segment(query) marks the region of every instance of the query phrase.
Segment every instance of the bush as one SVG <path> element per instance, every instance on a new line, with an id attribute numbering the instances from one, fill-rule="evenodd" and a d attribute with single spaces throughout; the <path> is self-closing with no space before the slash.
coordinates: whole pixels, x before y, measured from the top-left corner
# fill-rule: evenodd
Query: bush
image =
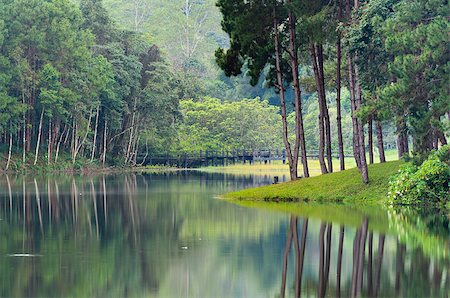
<path id="1" fill-rule="evenodd" d="M 450 183 L 450 146 L 444 146 L 437 151 L 432 153 L 424 163 L 418 167 L 411 165 L 407 165 L 401 168 L 398 173 L 391 178 L 389 184 L 389 191 L 388 196 L 391 203 L 395 205 L 441 204 L 445 204 L 450 201 L 449 185 Z"/>

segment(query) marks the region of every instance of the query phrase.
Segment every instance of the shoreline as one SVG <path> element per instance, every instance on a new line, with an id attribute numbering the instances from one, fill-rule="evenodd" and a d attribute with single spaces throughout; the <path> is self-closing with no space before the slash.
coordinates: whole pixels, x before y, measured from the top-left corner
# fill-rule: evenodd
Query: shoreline
<path id="1" fill-rule="evenodd" d="M 369 166 L 369 170 L 371 179 L 368 185 L 363 184 L 359 173 L 356 168 L 324 175 L 266 186 L 256 188 L 252 188 L 226 194 L 222 196 L 223 199 L 234 201 L 265 202 L 299 202 L 308 203 L 312 202 L 323 203 L 345 203 L 373 204 L 382 202 L 387 196 L 387 190 L 389 178 L 398 171 L 404 161 L 393 161 L 380 164 L 374 164 Z"/>

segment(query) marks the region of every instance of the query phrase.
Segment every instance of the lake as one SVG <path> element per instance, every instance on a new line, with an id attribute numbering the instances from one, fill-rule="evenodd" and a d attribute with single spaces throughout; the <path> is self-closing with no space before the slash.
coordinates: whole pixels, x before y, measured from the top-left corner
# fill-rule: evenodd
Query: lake
<path id="1" fill-rule="evenodd" d="M 450 292 L 450 266 L 449 215 L 438 210 L 400 210 L 377 207 L 356 209 L 346 206 L 313 206 L 315 213 L 297 206 L 295 214 L 274 211 L 269 208 L 248 208 L 218 199 L 219 195 L 229 191 L 269 184 L 274 180 L 270 175 L 235 175 L 189 171 L 160 174 L 122 174 L 91 176 L 52 175 L 35 177 L 0 176 L 0 297 L 280 297 L 311 296 L 448 297 Z"/>

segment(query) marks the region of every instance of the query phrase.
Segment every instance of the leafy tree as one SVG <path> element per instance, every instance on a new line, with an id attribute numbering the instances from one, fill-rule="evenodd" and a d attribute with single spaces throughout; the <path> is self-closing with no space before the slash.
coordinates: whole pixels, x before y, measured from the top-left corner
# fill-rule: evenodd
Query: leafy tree
<path id="1" fill-rule="evenodd" d="M 277 108 L 269 105 L 267 101 L 262 101 L 259 99 L 245 99 L 239 102 L 227 101 L 206 97 L 200 101 L 188 100 L 184 100 L 180 102 L 183 121 L 176 126 L 179 131 L 179 145 L 174 149 L 198 152 L 201 150 L 216 150 L 255 149 L 278 149 L 282 142 L 279 136 L 281 129 Z"/>

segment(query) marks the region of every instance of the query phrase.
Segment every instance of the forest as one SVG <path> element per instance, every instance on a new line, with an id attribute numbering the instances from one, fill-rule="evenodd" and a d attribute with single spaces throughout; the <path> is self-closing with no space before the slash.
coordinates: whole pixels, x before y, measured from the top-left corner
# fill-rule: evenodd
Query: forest
<path id="1" fill-rule="evenodd" d="M 448 96 L 449 67 L 447 37 L 441 32 L 448 32 L 448 6 L 445 1 L 418 1 L 386 0 L 358 1 L 233 1 L 87 0 L 0 0 L 0 147 L 3 169 L 70 165 L 80 167 L 87 164 L 135 165 L 138 154 L 155 154 L 206 150 L 259 149 L 287 149 L 292 179 L 297 177 L 297 163 L 301 161 L 304 176 L 309 177 L 307 151 L 318 151 L 322 174 L 344 167 L 344 152 L 353 152 L 364 181 L 368 180 L 367 163 L 374 163 L 374 150 L 383 162 L 384 149 L 397 147 L 399 158 L 412 152 L 422 161 L 430 150 L 446 143 L 449 131 L 450 103 Z M 332 155 L 339 152 L 340 166 L 333 165 Z"/>
<path id="2" fill-rule="evenodd" d="M 328 297 L 447 297 L 450 292 L 450 51 L 450 8 L 448 0 L 0 0 L 0 297 Z"/>

